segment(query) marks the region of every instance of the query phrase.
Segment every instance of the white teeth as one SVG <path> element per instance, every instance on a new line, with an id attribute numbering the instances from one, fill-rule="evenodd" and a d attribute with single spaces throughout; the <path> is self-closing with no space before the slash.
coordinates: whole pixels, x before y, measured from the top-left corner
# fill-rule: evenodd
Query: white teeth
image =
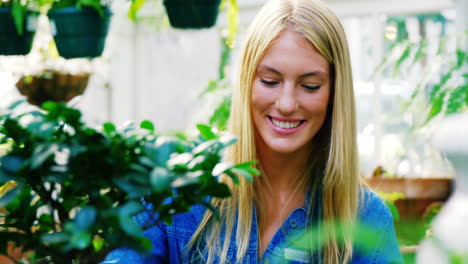
<path id="1" fill-rule="evenodd" d="M 295 128 L 299 126 L 300 122 L 301 121 L 293 122 L 284 122 L 273 119 L 271 119 L 274 125 L 281 128 L 285 128 L 287 129 L 291 128 Z"/>

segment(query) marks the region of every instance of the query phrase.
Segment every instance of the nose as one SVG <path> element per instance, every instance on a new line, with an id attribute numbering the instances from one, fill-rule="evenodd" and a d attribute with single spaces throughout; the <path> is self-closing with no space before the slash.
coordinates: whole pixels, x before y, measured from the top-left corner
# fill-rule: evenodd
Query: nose
<path id="1" fill-rule="evenodd" d="M 277 109 L 281 114 L 285 115 L 289 115 L 293 113 L 298 110 L 299 105 L 297 95 L 295 91 L 294 86 L 293 84 L 284 83 L 283 87 L 280 87 L 281 91 L 276 99 L 275 105 Z"/>

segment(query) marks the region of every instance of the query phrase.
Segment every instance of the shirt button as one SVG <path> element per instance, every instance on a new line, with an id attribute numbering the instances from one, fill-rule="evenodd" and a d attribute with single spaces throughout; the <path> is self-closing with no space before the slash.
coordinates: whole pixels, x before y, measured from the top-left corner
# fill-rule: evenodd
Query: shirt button
<path id="1" fill-rule="evenodd" d="M 297 226 L 297 222 L 295 220 L 291 220 L 290 222 L 290 226 L 293 228 L 295 228 Z"/>

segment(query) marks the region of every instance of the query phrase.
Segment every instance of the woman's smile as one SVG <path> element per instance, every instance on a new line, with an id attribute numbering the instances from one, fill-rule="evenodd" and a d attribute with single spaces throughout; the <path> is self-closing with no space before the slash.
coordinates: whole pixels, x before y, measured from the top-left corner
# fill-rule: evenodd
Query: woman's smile
<path id="1" fill-rule="evenodd" d="M 271 122 L 272 128 L 273 130 L 279 134 L 284 135 L 288 135 L 292 134 L 296 132 L 303 127 L 303 125 L 305 122 L 305 120 L 288 119 L 275 117 L 267 116 L 268 120 Z"/>

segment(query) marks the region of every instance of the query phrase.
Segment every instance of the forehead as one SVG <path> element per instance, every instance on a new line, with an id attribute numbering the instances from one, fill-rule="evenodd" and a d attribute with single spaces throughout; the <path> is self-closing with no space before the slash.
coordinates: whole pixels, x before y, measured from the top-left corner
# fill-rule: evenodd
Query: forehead
<path id="1" fill-rule="evenodd" d="M 285 29 L 270 45 L 265 52 L 264 55 L 260 61 L 259 65 L 265 65 L 274 67 L 282 70 L 306 72 L 315 71 L 321 71 L 328 74 L 329 72 L 329 63 L 317 50 L 310 41 L 306 39 L 303 35 L 290 29 Z"/>

